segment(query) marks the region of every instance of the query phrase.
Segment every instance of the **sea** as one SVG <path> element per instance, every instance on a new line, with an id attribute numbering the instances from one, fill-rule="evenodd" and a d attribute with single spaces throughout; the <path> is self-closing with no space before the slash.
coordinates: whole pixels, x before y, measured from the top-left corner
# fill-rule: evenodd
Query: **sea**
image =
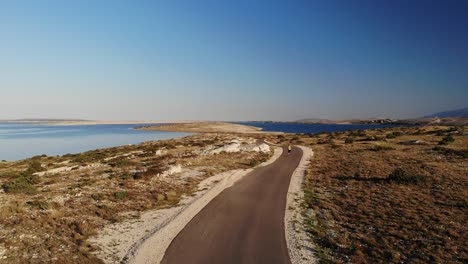
<path id="1" fill-rule="evenodd" d="M 121 124 L 87 125 L 62 126 L 31 123 L 22 123 L 0 122 L 0 161 L 5 160 L 10 161 L 23 159 L 38 155 L 45 154 L 49 156 L 62 155 L 70 153 L 75 153 L 102 148 L 131 144 L 136 144 L 147 141 L 154 141 L 181 137 L 191 135 L 187 133 L 152 131 L 134 130 L 140 124 Z M 237 123 L 259 127 L 266 131 L 270 131 L 292 133 L 315 133 L 377 128 L 393 127 L 394 125 L 383 124 L 359 125 L 317 124 L 293 123 L 259 122 L 235 122 Z"/>
<path id="2" fill-rule="evenodd" d="M 246 125 L 258 127 L 262 128 L 263 131 L 275 132 L 296 133 L 310 133 L 312 134 L 326 132 L 337 132 L 351 130 L 377 129 L 382 128 L 402 126 L 403 125 L 389 124 L 325 124 L 303 123 L 272 122 L 237 122 L 235 123 Z"/>
<path id="3" fill-rule="evenodd" d="M 137 144 L 142 142 L 168 139 L 182 137 L 190 134 L 187 133 L 134 130 L 139 124 L 118 124 L 61 126 L 29 123 L 16 123 L 6 122 L 0 124 L 0 160 L 13 161 L 28 158 L 33 156 L 45 154 L 49 156 L 62 155 L 69 153 L 77 153 L 89 150 L 132 144 Z"/>

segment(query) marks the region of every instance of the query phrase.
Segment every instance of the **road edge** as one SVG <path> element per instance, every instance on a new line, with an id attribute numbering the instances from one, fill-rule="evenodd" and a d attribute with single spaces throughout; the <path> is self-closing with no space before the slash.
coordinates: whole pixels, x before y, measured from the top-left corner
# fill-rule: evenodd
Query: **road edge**
<path id="1" fill-rule="evenodd" d="M 302 188 L 304 177 L 308 167 L 308 165 L 314 154 L 311 148 L 301 146 L 297 146 L 303 151 L 303 155 L 298 166 L 292 175 L 288 191 L 284 222 L 285 228 L 285 235 L 289 256 L 292 264 L 306 264 L 318 263 L 318 262 L 314 254 L 314 246 L 312 242 L 305 232 L 304 223 L 304 218 L 301 213 L 301 201 L 303 200 L 304 194 Z"/>
<path id="2" fill-rule="evenodd" d="M 195 216 L 213 199 L 226 189 L 232 186 L 238 181 L 257 168 L 269 165 L 276 161 L 282 154 L 283 149 L 275 146 L 273 156 L 267 161 L 253 168 L 245 170 L 237 170 L 233 171 L 232 175 L 221 181 L 214 186 L 199 198 L 188 205 L 175 216 L 174 219 L 159 229 L 146 236 L 127 253 L 121 263 L 161 263 L 167 249 L 170 245 L 172 241 Z"/>

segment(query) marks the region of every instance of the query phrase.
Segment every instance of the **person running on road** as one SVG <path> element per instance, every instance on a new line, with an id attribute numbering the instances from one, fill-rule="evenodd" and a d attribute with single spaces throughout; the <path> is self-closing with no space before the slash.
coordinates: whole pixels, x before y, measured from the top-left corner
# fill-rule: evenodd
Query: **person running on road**
<path id="1" fill-rule="evenodd" d="M 288 144 L 288 156 L 290 154 L 292 149 L 291 144 Z"/>

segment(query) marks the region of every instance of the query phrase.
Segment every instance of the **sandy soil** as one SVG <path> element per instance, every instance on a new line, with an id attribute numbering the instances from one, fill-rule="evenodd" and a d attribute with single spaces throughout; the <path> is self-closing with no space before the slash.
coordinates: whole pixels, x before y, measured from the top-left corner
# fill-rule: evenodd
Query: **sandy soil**
<path id="1" fill-rule="evenodd" d="M 190 123 L 168 124 L 157 126 L 153 126 L 137 128 L 143 130 L 165 131 L 172 132 L 181 132 L 204 133 L 267 133 L 260 130 L 262 129 L 257 127 L 229 123 L 219 122 L 192 122 Z"/>
<path id="2" fill-rule="evenodd" d="M 243 170 L 239 169 L 230 171 L 215 175 L 202 181 L 198 186 L 198 191 L 192 196 L 186 197 L 180 202 L 179 206 L 160 210 L 153 210 L 139 214 L 136 211 L 132 220 L 114 224 L 107 227 L 96 237 L 92 240 L 102 249 L 97 255 L 107 263 L 117 263 L 121 262 L 128 263 L 158 263 L 164 255 L 165 251 L 173 239 L 198 212 L 215 197 L 221 192 L 232 185 L 254 169 Z M 281 148 L 276 148 L 275 153 L 271 159 L 258 166 L 265 166 L 272 163 L 280 156 L 282 152 Z"/>
<path id="3" fill-rule="evenodd" d="M 305 174 L 309 165 L 309 163 L 314 153 L 310 148 L 299 146 L 303 150 L 303 155 L 299 165 L 292 176 L 288 192 L 285 214 L 285 232 L 287 244 L 291 261 L 294 264 L 306 264 L 319 263 L 314 256 L 314 249 L 313 244 L 307 236 L 304 226 L 304 218 L 301 213 L 301 203 L 304 195 L 302 190 L 302 186 Z"/>

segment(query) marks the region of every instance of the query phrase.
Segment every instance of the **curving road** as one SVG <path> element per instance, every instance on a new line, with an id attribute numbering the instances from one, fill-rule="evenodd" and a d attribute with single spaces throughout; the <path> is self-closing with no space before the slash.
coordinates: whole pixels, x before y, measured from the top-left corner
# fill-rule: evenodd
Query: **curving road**
<path id="1" fill-rule="evenodd" d="M 281 157 L 268 166 L 256 169 L 233 186 L 225 190 L 211 201 L 204 209 L 197 214 L 172 242 L 165 254 L 162 263 L 174 264 L 221 263 L 225 264 L 256 263 L 291 263 L 289 258 L 284 229 L 284 218 L 287 192 L 292 174 L 298 165 L 302 156 L 301 148 L 294 147 L 289 156 L 285 147 Z"/>

